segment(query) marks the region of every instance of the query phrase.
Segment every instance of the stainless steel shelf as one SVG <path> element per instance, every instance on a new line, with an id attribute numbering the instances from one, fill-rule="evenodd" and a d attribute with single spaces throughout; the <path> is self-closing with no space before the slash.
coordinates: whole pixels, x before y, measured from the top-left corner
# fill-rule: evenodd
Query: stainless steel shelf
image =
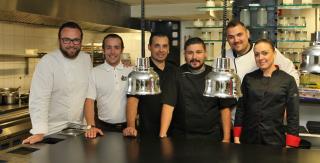
<path id="1" fill-rule="evenodd" d="M 18 55 L 12 54 L 0 54 L 0 57 L 6 57 L 21 58 L 40 58 L 43 56 L 35 55 L 31 55 L 17 54 Z"/>
<path id="2" fill-rule="evenodd" d="M 200 6 L 202 7 L 197 7 L 197 10 L 202 11 L 222 11 L 223 9 L 223 7 L 222 6 L 218 6 L 212 7 Z M 232 10 L 232 6 L 227 6 L 227 10 L 231 10 L 230 11 Z"/>
<path id="3" fill-rule="evenodd" d="M 192 26 L 194 27 L 184 27 L 187 29 L 207 29 L 220 28 L 224 28 L 221 26 L 212 26 L 208 27 L 210 26 L 204 26 L 198 27 Z"/>
<path id="4" fill-rule="evenodd" d="M 313 42 L 309 40 L 277 40 L 277 42 L 292 42 L 290 43 L 295 42 L 304 42 L 308 43 L 309 42 Z"/>
<path id="5" fill-rule="evenodd" d="M 306 26 L 277 26 L 278 29 L 299 29 L 306 28 Z"/>
<path id="6" fill-rule="evenodd" d="M 319 8 L 320 6 L 320 4 L 289 4 L 273 5 L 267 5 L 253 4 L 249 4 L 249 6 L 240 7 L 243 8 L 249 8 L 249 10 L 257 10 L 259 8 L 267 8 L 267 10 L 274 10 L 277 6 L 278 8 L 279 9 L 302 9 Z"/>
<path id="7" fill-rule="evenodd" d="M 319 8 L 320 6 L 320 4 L 281 4 L 283 5 L 279 5 L 278 8 L 279 9 L 306 9 L 315 8 Z"/>
<path id="8" fill-rule="evenodd" d="M 222 42 L 222 40 L 203 40 L 205 44 L 206 43 L 218 42 Z"/>

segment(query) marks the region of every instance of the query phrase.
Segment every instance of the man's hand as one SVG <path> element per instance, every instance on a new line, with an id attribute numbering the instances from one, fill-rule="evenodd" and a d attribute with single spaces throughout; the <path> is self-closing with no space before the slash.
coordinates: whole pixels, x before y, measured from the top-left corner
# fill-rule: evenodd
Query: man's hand
<path id="1" fill-rule="evenodd" d="M 137 135 L 137 130 L 133 127 L 128 127 L 123 130 L 123 135 L 126 136 L 132 136 L 136 137 Z"/>
<path id="2" fill-rule="evenodd" d="M 97 134 L 104 135 L 102 131 L 101 130 L 101 129 L 94 127 L 91 128 L 87 130 L 86 129 L 85 136 L 85 137 L 90 138 L 96 138 Z"/>
<path id="3" fill-rule="evenodd" d="M 223 139 L 222 142 L 225 143 L 230 143 L 230 139 Z"/>
<path id="4" fill-rule="evenodd" d="M 241 144 L 240 139 L 239 137 L 234 137 L 234 143 L 237 144 Z"/>
<path id="5" fill-rule="evenodd" d="M 124 67 L 128 67 L 132 66 L 131 61 L 129 60 L 121 60 L 121 61 L 124 66 Z"/>
<path id="6" fill-rule="evenodd" d="M 34 135 L 33 135 L 29 137 L 22 141 L 22 144 L 34 144 L 43 140 L 44 136 L 44 134 L 36 134 Z"/>

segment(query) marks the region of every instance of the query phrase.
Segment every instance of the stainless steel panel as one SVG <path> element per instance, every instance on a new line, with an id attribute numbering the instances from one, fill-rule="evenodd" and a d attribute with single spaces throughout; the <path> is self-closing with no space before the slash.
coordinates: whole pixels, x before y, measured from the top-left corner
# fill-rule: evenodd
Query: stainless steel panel
<path id="1" fill-rule="evenodd" d="M 83 29 L 98 31 L 120 30 L 120 31 L 128 29 L 118 27 L 129 27 L 130 14 L 131 10 L 129 5 L 114 1 L 98 0 L 28 0 L 0 0 L 0 20 L 5 21 L 9 21 L 18 22 L 41 25 L 54 26 L 60 26 L 63 22 L 72 20 L 77 22 L 81 25 Z"/>

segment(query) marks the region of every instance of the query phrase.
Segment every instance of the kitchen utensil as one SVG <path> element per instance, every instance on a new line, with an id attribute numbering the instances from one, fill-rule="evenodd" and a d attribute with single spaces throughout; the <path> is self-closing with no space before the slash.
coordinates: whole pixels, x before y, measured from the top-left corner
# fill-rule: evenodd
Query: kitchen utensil
<path id="1" fill-rule="evenodd" d="M 194 21 L 193 24 L 195 27 L 202 27 L 203 26 L 203 22 L 199 19 L 198 19 Z"/>
<path id="2" fill-rule="evenodd" d="M 316 37 L 314 41 L 313 46 L 309 47 L 309 48 L 302 52 L 302 62 L 300 67 L 301 67 L 302 72 L 306 72 L 311 73 L 320 74 L 320 32 L 316 32 L 315 34 L 315 38 Z"/>
<path id="3" fill-rule="evenodd" d="M 206 7 L 214 7 L 215 6 L 215 2 L 212 0 L 207 0 L 206 3 Z"/>
<path id="4" fill-rule="evenodd" d="M 211 27 L 215 26 L 215 21 L 212 20 L 214 19 L 208 19 L 205 24 L 206 27 Z"/>
<path id="5" fill-rule="evenodd" d="M 270 38 L 269 37 L 269 32 L 265 30 L 261 31 L 261 38 L 266 39 Z"/>
<path id="6" fill-rule="evenodd" d="M 2 103 L 0 104 L 8 105 L 13 104 L 17 104 L 19 101 L 19 91 L 20 87 L 16 87 L 18 88 L 0 88 L 0 93 L 2 97 Z"/>
<path id="7" fill-rule="evenodd" d="M 240 78 L 236 75 L 232 69 L 230 69 L 230 58 L 216 58 L 215 63 L 216 67 L 206 76 L 205 89 L 203 95 L 209 97 L 234 98 L 241 97 L 242 95 L 240 88 Z"/>
<path id="8" fill-rule="evenodd" d="M 57 133 L 60 135 L 71 136 L 76 136 L 84 133 L 86 131 L 82 130 L 70 128 L 68 128 L 63 130 Z"/>
<path id="9" fill-rule="evenodd" d="M 19 101 L 19 93 L 17 92 L 7 92 L 3 94 L 3 104 L 6 105 L 17 104 Z"/>

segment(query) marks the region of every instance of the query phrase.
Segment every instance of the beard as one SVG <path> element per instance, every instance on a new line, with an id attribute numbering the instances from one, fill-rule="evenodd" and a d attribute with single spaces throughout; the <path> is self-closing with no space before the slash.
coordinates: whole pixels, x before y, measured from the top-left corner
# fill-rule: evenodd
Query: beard
<path id="1" fill-rule="evenodd" d="M 72 47 L 70 47 L 64 48 L 60 46 L 60 50 L 63 55 L 67 58 L 72 59 L 76 58 L 79 54 L 80 52 L 80 48 Z M 73 54 L 67 51 L 66 49 L 69 49 L 72 48 L 76 49 L 75 53 Z"/>
<path id="2" fill-rule="evenodd" d="M 193 70 L 199 70 L 203 67 L 204 63 L 203 63 L 196 67 L 192 67 L 191 64 L 193 62 L 197 62 L 201 63 L 202 62 L 196 59 L 192 59 L 191 61 L 190 59 L 190 64 L 188 64 L 189 68 Z"/>

